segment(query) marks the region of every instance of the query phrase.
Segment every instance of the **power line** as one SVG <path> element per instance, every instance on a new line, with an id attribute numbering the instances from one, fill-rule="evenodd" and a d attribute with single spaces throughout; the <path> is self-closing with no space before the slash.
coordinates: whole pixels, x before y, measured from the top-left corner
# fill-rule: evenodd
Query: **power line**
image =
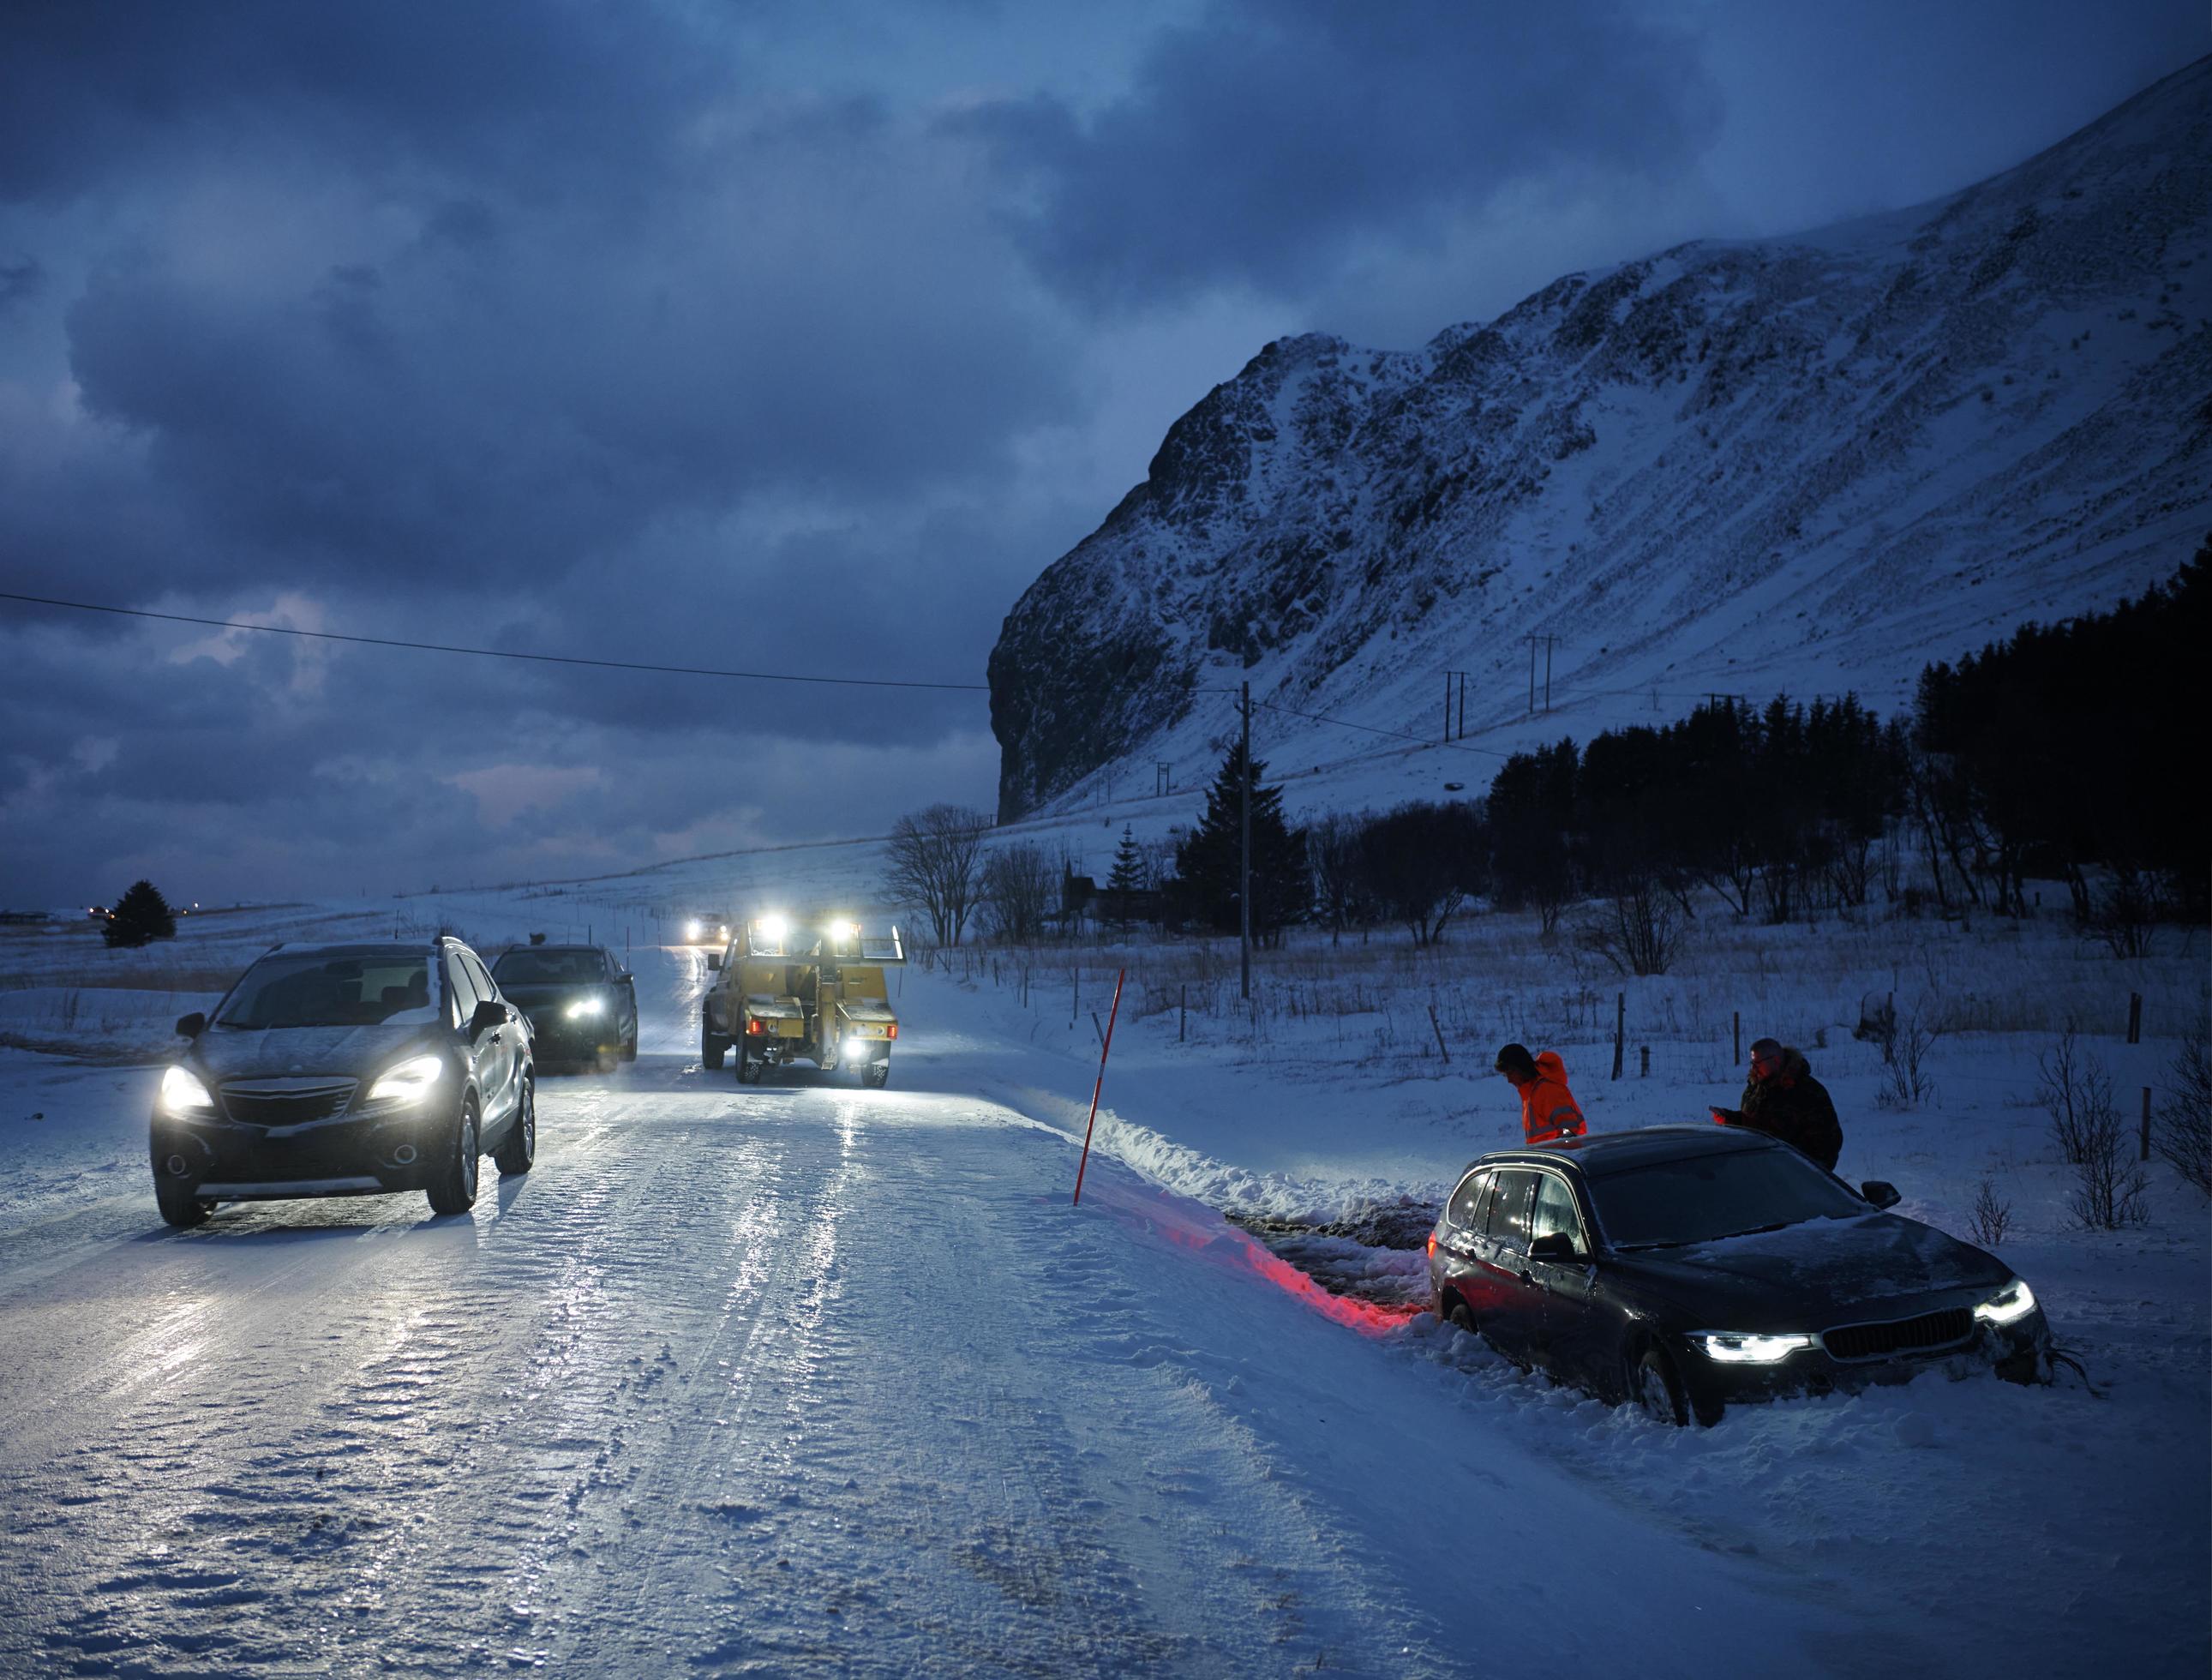
<path id="1" fill-rule="evenodd" d="M 1467 746 L 1459 742 L 1438 742 L 1429 738 L 1322 715 L 1310 714 L 1264 700 L 1254 700 L 1253 704 L 1311 721 L 1362 731 L 1425 746 L 1480 754 L 1502 759 L 1509 758 L 1513 755 L 1492 749 Z"/>
<path id="2" fill-rule="evenodd" d="M 959 691 L 988 692 L 988 685 L 831 676 L 688 667 L 472 647 L 230 621 L 0 591 L 0 600 L 103 614 L 361 645 L 530 662 L 667 674 L 830 685 Z"/>

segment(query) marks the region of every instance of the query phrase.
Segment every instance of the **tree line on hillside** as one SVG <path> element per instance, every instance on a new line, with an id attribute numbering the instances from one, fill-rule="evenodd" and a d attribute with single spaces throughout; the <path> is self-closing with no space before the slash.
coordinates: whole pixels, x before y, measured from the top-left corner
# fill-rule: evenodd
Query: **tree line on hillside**
<path id="1" fill-rule="evenodd" d="M 1701 903 L 1775 923 L 1867 907 L 1876 893 L 1905 911 L 2027 913 L 2030 879 L 2064 880 L 2075 916 L 2123 955 L 2142 954 L 2157 920 L 2205 917 L 2207 845 L 2197 814 L 2201 775 L 2177 760 L 2171 723 L 2194 715 L 2200 686 L 2190 661 L 2206 646 L 2208 545 L 2174 579 L 2111 610 L 2048 627 L 2031 624 L 1964 659 L 1925 668 L 1910 715 L 1884 721 L 1851 696 L 1805 704 L 1780 697 L 1757 709 L 1721 697 L 1663 727 L 1635 726 L 1510 756 L 1481 800 L 1410 803 L 1383 813 L 1334 813 L 1293 829 L 1261 763 L 1232 746 L 1209 792 L 1202 819 L 1170 849 L 1146 850 L 1126 829 L 1105 887 L 1087 907 L 1094 920 L 1236 933 L 1241 922 L 1241 793 L 1251 788 L 1251 932 L 1264 947 L 1301 922 L 1343 933 L 1395 923 L 1427 946 L 1476 901 L 1534 911 L 1547 935 L 1577 905 L 1576 936 L 1629 972 L 1660 972 Z M 1068 924 L 1073 866 L 1027 840 L 986 848 L 987 815 L 943 806 L 902 821 L 893 843 L 893 884 L 927 910 L 940 942 L 956 942 L 975 914 L 1001 939 L 1030 942 Z"/>

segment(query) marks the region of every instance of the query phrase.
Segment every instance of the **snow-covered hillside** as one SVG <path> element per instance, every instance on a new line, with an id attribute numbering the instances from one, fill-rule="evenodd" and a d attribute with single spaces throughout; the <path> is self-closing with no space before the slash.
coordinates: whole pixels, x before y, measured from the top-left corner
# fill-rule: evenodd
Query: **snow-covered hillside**
<path id="1" fill-rule="evenodd" d="M 1466 731 L 1493 749 L 1684 709 L 1705 695 L 1857 691 L 1885 710 L 1905 697 L 1919 668 L 2026 620 L 2101 606 L 2173 571 L 2212 521 L 2212 62 L 2206 58 L 2009 173 L 1931 205 L 1778 240 L 1696 242 L 1604 272 L 1566 276 L 1490 324 L 1451 326 L 1418 352 L 1371 352 L 1318 333 L 1273 344 L 1175 423 L 1141 484 L 1016 604 L 989 661 L 1003 817 L 1092 804 L 1112 770 L 1149 788 L 1157 760 L 1191 787 L 1211 773 L 1242 679 L 1263 703 L 1263 752 L 1296 770 L 1374 751 L 1377 739 L 1295 716 L 1322 713 L 1432 740 L 1441 733 L 1447 671 L 1467 672 Z M 1550 637 L 1552 716 L 1528 718 L 1531 636 Z"/>

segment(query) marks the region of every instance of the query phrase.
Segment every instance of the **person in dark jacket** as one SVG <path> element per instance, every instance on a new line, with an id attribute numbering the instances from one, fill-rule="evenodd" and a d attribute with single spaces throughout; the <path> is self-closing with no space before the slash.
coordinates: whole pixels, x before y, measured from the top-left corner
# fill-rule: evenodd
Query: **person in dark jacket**
<path id="1" fill-rule="evenodd" d="M 1567 1085 L 1563 1059 L 1551 1050 L 1533 1056 L 1524 1046 L 1514 1042 L 1503 1046 L 1494 1063 L 1497 1071 L 1505 1076 L 1519 1094 L 1525 1141 L 1532 1146 L 1550 1144 L 1585 1135 L 1585 1120 Z"/>
<path id="2" fill-rule="evenodd" d="M 1752 1046 L 1750 1072 L 1740 1109 L 1713 1108 L 1716 1122 L 1760 1130 L 1791 1145 L 1832 1172 L 1839 1157 L 1843 1136 L 1835 1108 L 1826 1089 L 1814 1077 L 1803 1053 L 1771 1038 L 1761 1038 Z"/>

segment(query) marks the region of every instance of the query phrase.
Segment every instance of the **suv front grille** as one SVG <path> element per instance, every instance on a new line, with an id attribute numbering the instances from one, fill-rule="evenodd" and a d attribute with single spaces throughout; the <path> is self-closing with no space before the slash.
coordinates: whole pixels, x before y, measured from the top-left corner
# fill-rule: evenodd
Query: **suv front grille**
<path id="1" fill-rule="evenodd" d="M 1933 1351 L 1966 1341 L 1974 1328 L 1972 1311 L 1960 1306 L 1901 1320 L 1840 1326 L 1826 1331 L 1822 1340 L 1831 1357 L 1840 1361 L 1870 1360 L 1898 1354 Z"/>
<path id="2" fill-rule="evenodd" d="M 304 1078 L 264 1079 L 234 1081 L 222 1085 L 220 1093 L 225 1111 L 234 1122 L 275 1129 L 312 1123 L 342 1113 L 349 1105 L 358 1080 L 312 1076 Z"/>

